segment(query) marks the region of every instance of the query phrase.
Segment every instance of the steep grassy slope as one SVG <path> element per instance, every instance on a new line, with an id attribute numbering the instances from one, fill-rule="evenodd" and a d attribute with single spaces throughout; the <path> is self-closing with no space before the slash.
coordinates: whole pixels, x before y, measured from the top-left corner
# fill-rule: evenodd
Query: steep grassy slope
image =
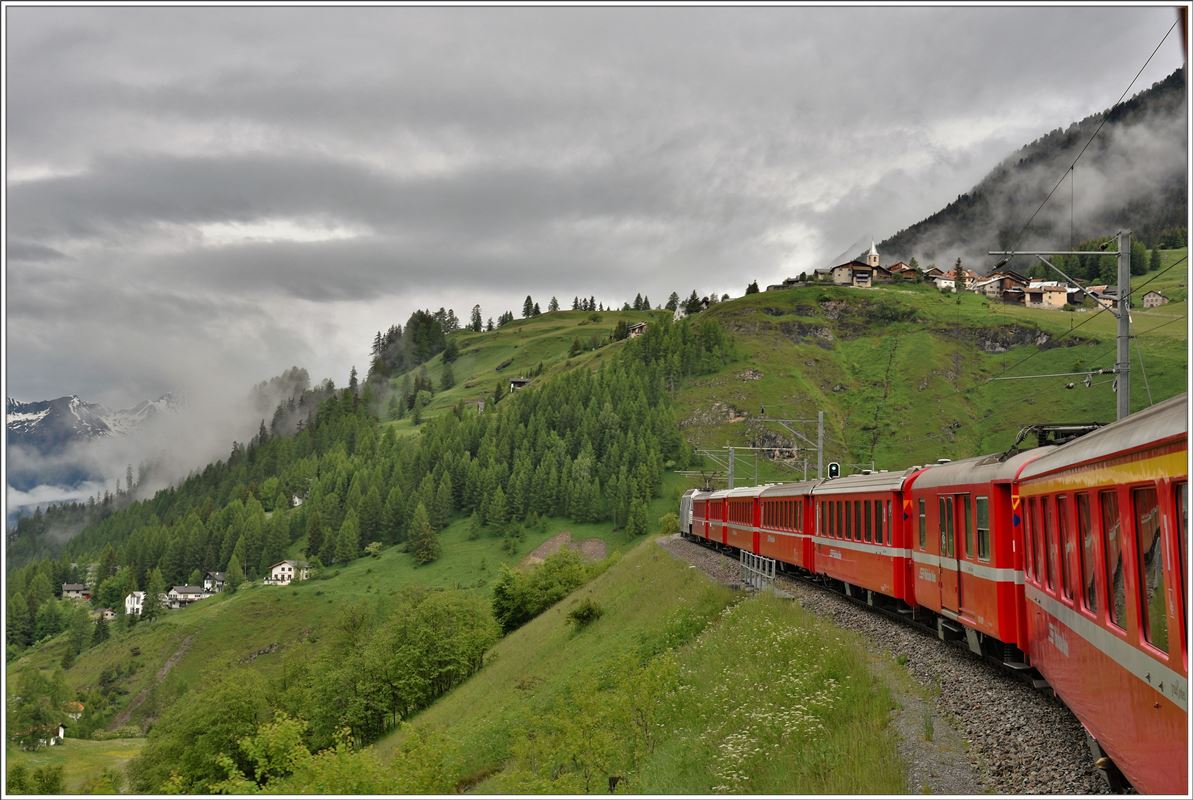
<path id="1" fill-rule="evenodd" d="M 496 645 L 484 669 L 375 748 L 384 760 L 414 734 L 435 736 L 452 753 L 445 766 L 458 788 L 484 793 L 604 791 L 607 775 L 621 776 L 619 791 L 635 793 L 782 792 L 898 793 L 905 785 L 887 722 L 892 701 L 868 674 L 862 643 L 786 602 L 758 597 L 735 603 L 735 597 L 653 543 L 643 543 L 596 580 Z M 567 612 L 588 599 L 604 610 L 603 616 L 580 631 L 567 622 Z"/>
<path id="2" fill-rule="evenodd" d="M 740 360 L 716 374 L 692 380 L 679 394 L 680 416 L 686 438 L 706 446 L 748 445 L 767 431 L 783 434 L 780 427 L 750 421 L 755 416 L 814 419 L 818 409 L 826 412 L 826 460 L 892 469 L 941 457 L 957 457 L 1006 448 L 1023 425 L 1039 422 L 1113 420 L 1115 401 L 1106 376 L 1096 377 L 1093 389 L 1081 386 L 1081 377 L 990 382 L 993 377 L 1074 371 L 1113 366 L 1115 322 L 1109 313 L 1047 311 L 1002 305 L 970 293 L 944 295 L 930 286 L 890 285 L 868 290 L 816 285 L 758 294 L 716 306 L 707 313 L 731 329 L 740 349 Z M 1137 335 L 1131 407 L 1136 410 L 1184 390 L 1187 373 L 1184 303 L 1173 303 L 1151 312 L 1133 312 Z M 1179 292 L 1188 275 L 1182 264 L 1154 283 Z M 738 475 L 754 478 L 749 453 L 742 453 Z M 793 475 L 764 463 L 760 479 Z M 1139 365 L 1138 350 L 1143 353 L 1147 382 Z M 1152 276 L 1136 277 L 1135 286 Z M 803 426 L 814 437 L 814 424 Z"/>
<path id="3" fill-rule="evenodd" d="M 577 338 L 586 346 L 593 336 L 606 340 L 620 321 L 631 323 L 647 321 L 669 312 L 633 312 L 611 311 L 598 312 L 560 311 L 526 319 L 520 319 L 492 331 L 475 332 L 467 330 L 452 334 L 460 349 L 459 357 L 451 366 L 456 385 L 445 391 L 439 391 L 445 366 L 441 353 L 424 365 L 437 390 L 423 417 L 433 417 L 451 408 L 459 401 L 472 402 L 491 397 L 497 384 L 512 378 L 530 375 L 542 364 L 543 378 L 580 366 L 595 367 L 620 349 L 619 342 L 571 356 L 568 349 Z M 418 430 L 409 416 L 388 424 L 401 434 L 412 434 Z M 395 388 L 402 383 L 400 375 L 391 381 Z"/>

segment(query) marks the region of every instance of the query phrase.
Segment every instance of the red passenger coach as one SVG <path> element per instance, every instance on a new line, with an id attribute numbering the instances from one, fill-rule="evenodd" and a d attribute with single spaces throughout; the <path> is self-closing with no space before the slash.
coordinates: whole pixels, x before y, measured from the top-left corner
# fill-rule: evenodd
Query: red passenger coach
<path id="1" fill-rule="evenodd" d="M 811 492 L 817 481 L 800 482 L 764 486 L 758 496 L 760 527 L 757 553 L 812 572 L 814 566 L 814 542 L 815 520 Z"/>
<path id="2" fill-rule="evenodd" d="M 1031 661 L 1135 789 L 1141 792 L 1188 795 L 1187 752 L 1188 643 L 1187 638 L 1187 396 L 1182 394 L 1058 448 L 1026 466 L 1018 489 L 1027 513 L 1026 570 L 1027 629 Z"/>
<path id="3" fill-rule="evenodd" d="M 706 537 L 711 542 L 724 545 L 726 541 L 726 530 L 725 525 L 727 510 L 726 498 L 729 490 L 718 490 L 709 494 L 707 502 L 708 523 Z"/>
<path id="4" fill-rule="evenodd" d="M 753 553 L 758 553 L 758 529 L 757 498 L 763 487 L 754 486 L 725 490 L 724 495 L 726 512 L 724 526 L 725 533 L 722 543 L 729 547 Z"/>
<path id="5" fill-rule="evenodd" d="M 1023 525 L 1012 485 L 1026 465 L 1055 448 L 1043 447 L 1006 458 L 994 454 L 935 466 L 917 479 L 908 495 L 911 557 L 913 562 L 913 594 L 915 603 L 963 626 L 970 648 L 980 654 L 984 652 L 1004 660 L 1020 662 L 1019 654 L 1001 652 L 1003 642 L 1027 651 L 1026 610 L 1023 595 Z"/>
<path id="6" fill-rule="evenodd" d="M 911 581 L 909 521 L 902 506 L 903 493 L 924 470 L 919 466 L 897 473 L 880 472 L 829 480 L 811 489 L 816 513 L 816 532 L 814 554 L 815 572 L 845 583 L 847 593 L 854 594 L 854 588 L 869 590 L 914 605 Z"/>

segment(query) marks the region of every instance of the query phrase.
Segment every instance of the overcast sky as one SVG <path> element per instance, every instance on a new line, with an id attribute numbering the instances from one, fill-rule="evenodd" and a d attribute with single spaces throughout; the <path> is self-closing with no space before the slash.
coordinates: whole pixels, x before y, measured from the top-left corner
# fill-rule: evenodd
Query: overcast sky
<path id="1" fill-rule="evenodd" d="M 7 166 L 7 393 L 25 401 L 73 394 L 119 406 L 205 383 L 240 390 L 295 363 L 343 384 L 352 363 L 364 371 L 374 331 L 405 320 L 415 307 L 452 307 L 462 319 L 479 302 L 486 318 L 520 306 L 527 292 L 541 302 L 587 294 L 617 305 L 641 291 L 660 304 L 672 290 L 740 294 L 750 279 L 766 284 L 820 265 L 861 241 L 878 240 L 949 203 L 1016 147 L 1113 103 L 1176 16 L 1172 8 L 413 9 L 17 8 L 6 8 Z M 1136 85 L 1140 91 L 1181 64 L 1179 31 L 1174 33 Z"/>

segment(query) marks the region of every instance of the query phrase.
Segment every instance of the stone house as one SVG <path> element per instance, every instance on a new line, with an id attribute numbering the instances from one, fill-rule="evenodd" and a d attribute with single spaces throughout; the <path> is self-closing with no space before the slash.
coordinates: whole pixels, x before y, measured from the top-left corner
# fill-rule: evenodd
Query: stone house
<path id="1" fill-rule="evenodd" d="M 1165 297 L 1158 291 L 1153 290 L 1146 293 L 1143 297 L 1143 307 L 1146 309 L 1155 308 L 1168 303 L 1169 299 Z"/>

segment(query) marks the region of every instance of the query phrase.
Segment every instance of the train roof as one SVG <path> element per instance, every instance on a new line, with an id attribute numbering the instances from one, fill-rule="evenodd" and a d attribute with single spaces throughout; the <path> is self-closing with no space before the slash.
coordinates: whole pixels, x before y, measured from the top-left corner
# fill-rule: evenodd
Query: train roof
<path id="1" fill-rule="evenodd" d="M 912 467 L 904 470 L 871 472 L 867 474 L 859 474 L 825 481 L 814 487 L 811 493 L 818 496 L 864 492 L 898 491 L 902 488 L 906 480 L 924 468 L 920 467 Z M 927 469 L 936 469 L 934 465 Z"/>
<path id="2" fill-rule="evenodd" d="M 1025 480 L 1071 466 L 1107 457 L 1145 445 L 1180 436 L 1188 437 L 1188 394 L 1182 394 L 1156 404 L 1059 447 L 1027 466 L 1023 471 L 1020 479 Z"/>
<path id="3" fill-rule="evenodd" d="M 804 496 L 810 494 L 812 489 L 822 481 L 816 480 L 782 483 L 764 486 L 759 494 L 760 497 L 771 497 Z"/>
<path id="4" fill-rule="evenodd" d="M 930 488 L 963 484 L 980 484 L 1006 480 L 1014 480 L 1024 466 L 1056 449 L 1050 445 L 1029 450 L 1015 455 L 1003 461 L 1000 453 L 969 458 L 933 466 L 915 481 L 915 489 Z"/>

